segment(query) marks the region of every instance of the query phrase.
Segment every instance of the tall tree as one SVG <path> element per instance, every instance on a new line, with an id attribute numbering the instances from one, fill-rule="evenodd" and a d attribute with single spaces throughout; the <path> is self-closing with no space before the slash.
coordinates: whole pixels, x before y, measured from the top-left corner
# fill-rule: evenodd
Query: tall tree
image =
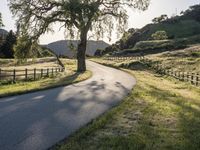
<path id="1" fill-rule="evenodd" d="M 77 36 L 80 40 L 77 51 L 77 58 L 78 60 L 77 71 L 81 72 L 86 70 L 85 56 L 87 41 L 87 36 L 89 31 L 92 31 L 98 38 L 103 37 L 105 33 L 109 33 L 110 38 L 113 28 L 117 28 L 119 33 L 123 33 L 127 23 L 128 16 L 127 13 L 127 7 L 132 8 L 143 10 L 147 9 L 150 0 L 27 0 L 9 0 L 10 8 L 13 14 L 18 17 L 18 22 L 22 23 L 20 24 L 22 29 L 28 31 L 29 35 L 31 35 L 34 40 L 36 40 L 43 34 L 48 31 L 52 31 L 52 25 L 56 22 L 62 23 L 61 27 L 65 27 L 71 37 Z"/>
<path id="2" fill-rule="evenodd" d="M 5 41 L 1 47 L 1 51 L 3 54 L 5 58 L 14 58 L 14 51 L 13 47 L 14 49 L 14 45 L 16 42 L 16 37 L 12 30 L 8 33 L 8 34 Z"/>
<path id="3" fill-rule="evenodd" d="M 3 21 L 2 20 L 2 16 L 0 12 L 0 28 L 4 27 Z"/>

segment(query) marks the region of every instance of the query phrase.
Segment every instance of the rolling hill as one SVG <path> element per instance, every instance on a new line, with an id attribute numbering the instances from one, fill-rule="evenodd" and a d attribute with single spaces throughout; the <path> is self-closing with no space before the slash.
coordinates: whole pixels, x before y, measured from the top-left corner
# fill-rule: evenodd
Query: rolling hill
<path id="1" fill-rule="evenodd" d="M 75 57 L 76 53 L 76 51 L 71 49 L 70 46 L 72 43 L 74 47 L 77 47 L 79 41 L 77 40 L 60 40 L 62 41 L 57 41 L 44 46 L 56 53 L 57 55 L 66 56 L 70 58 L 71 58 Z M 104 49 L 110 45 L 103 41 L 96 41 L 90 40 L 89 42 L 88 40 L 87 46 L 86 55 L 90 56 L 94 56 L 95 53 L 97 49 Z"/>

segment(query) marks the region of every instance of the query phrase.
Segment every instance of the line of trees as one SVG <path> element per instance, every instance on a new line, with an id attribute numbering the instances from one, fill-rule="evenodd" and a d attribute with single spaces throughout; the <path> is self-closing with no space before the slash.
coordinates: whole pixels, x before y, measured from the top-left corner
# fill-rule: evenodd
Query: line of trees
<path id="1" fill-rule="evenodd" d="M 26 62 L 27 58 L 40 57 L 51 56 L 55 55 L 54 54 L 45 48 L 41 47 L 37 42 L 32 43 L 30 36 L 27 34 L 22 35 L 24 36 L 18 36 L 19 34 L 19 26 L 18 29 L 16 33 L 11 30 L 10 30 L 6 36 L 7 37 L 0 37 L 0 38 L 4 38 L 0 40 L 0 58 L 14 58 L 18 59 L 19 62 Z M 2 19 L 1 12 L 0 15 L 0 29 L 5 26 L 4 25 Z"/>
<path id="2" fill-rule="evenodd" d="M 17 34 L 11 30 L 7 35 L 5 40 L 4 41 L 0 46 L 0 58 L 13 58 L 17 59 L 19 63 L 22 63 L 27 61 L 27 58 L 31 58 L 46 57 L 53 56 L 56 55 L 52 53 L 52 52 L 45 48 L 40 46 L 37 42 L 33 43 L 31 43 L 30 38 L 28 35 L 20 37 L 17 37 Z"/>
<path id="3" fill-rule="evenodd" d="M 14 58 L 14 48 L 13 50 L 14 44 L 15 44 L 17 39 L 14 32 L 11 30 L 6 37 L 5 41 L 4 39 L 2 39 L 0 40 L 5 42 L 0 43 L 0 57 L 3 58 L 1 57 L 6 58 Z M 3 26 L 4 27 L 3 21 L 2 20 L 2 16 L 0 12 L 0 30 Z M 2 36 L 1 38 L 3 38 Z"/>

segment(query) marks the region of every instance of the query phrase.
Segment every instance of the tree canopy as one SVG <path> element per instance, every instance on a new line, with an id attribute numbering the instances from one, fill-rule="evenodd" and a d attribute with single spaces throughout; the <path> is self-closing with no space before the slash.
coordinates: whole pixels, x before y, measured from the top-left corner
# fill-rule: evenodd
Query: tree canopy
<path id="1" fill-rule="evenodd" d="M 169 17 L 165 14 L 162 15 L 153 19 L 152 22 L 155 23 L 160 23 L 167 20 L 168 18 Z"/>
<path id="2" fill-rule="evenodd" d="M 9 0 L 10 8 L 13 14 L 18 17 L 18 22 L 20 22 L 21 32 L 27 32 L 32 38 L 32 39 L 36 40 L 44 33 L 49 31 L 53 31 L 52 27 L 56 22 L 60 22 L 60 27 L 65 27 L 68 34 L 66 35 L 72 38 L 77 37 L 80 39 L 80 43 L 78 47 L 77 57 L 78 61 L 78 71 L 86 71 L 85 60 L 85 55 L 87 39 L 88 32 L 91 31 L 95 34 L 96 38 L 103 37 L 107 32 L 110 39 L 113 29 L 117 29 L 119 33 L 123 33 L 127 25 L 128 16 L 127 13 L 127 8 L 144 10 L 147 9 L 150 0 L 41 0 Z"/>
<path id="3" fill-rule="evenodd" d="M 184 15 L 184 17 L 188 18 L 186 17 L 192 18 L 200 22 L 200 4 L 192 6 L 190 8 L 185 11 L 184 11 L 180 13 Z"/>

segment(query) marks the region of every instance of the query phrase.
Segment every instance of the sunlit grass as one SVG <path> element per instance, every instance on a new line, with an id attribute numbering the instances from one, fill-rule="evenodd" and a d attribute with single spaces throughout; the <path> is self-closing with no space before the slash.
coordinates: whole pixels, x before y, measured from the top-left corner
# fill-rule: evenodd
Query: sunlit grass
<path id="1" fill-rule="evenodd" d="M 62 73 L 57 74 L 59 75 L 52 76 L 49 78 L 45 78 L 35 81 L 22 82 L 18 82 L 14 84 L 4 84 L 0 85 L 0 97 L 10 96 L 11 95 L 16 95 L 24 93 L 42 90 L 60 86 L 68 85 L 70 84 L 79 82 L 87 79 L 92 76 L 92 73 L 89 71 L 87 71 L 83 73 L 76 73 L 76 62 L 75 60 L 63 59 L 63 61 L 66 67 L 66 71 Z"/>
<path id="2" fill-rule="evenodd" d="M 66 149 L 73 150 L 86 150 L 100 149 L 105 150 L 109 149 L 118 150 L 123 150 L 127 149 L 132 150 L 139 150 L 143 149 L 148 150 L 178 150 L 176 149 L 185 150 L 196 150 L 200 148 L 200 89 L 186 83 L 180 82 L 172 78 L 158 75 L 150 71 L 141 64 L 136 64 L 136 66 L 132 66 L 133 70 L 125 70 L 137 78 L 137 85 L 130 94 L 119 106 L 113 109 L 91 123 L 87 126 L 81 129 L 69 138 L 59 146 L 57 146 L 57 149 L 66 150 Z M 97 62 L 104 63 L 115 64 L 116 68 L 116 62 L 107 61 L 98 59 Z"/>
<path id="3" fill-rule="evenodd" d="M 173 69 L 178 71 L 189 72 L 200 72 L 200 45 L 198 44 L 193 46 L 192 46 L 189 48 L 188 48 L 181 50 L 174 51 L 161 53 L 162 54 L 149 55 L 148 58 L 156 62 L 156 61 L 160 64 L 161 64 L 165 67 L 169 69 Z"/>

